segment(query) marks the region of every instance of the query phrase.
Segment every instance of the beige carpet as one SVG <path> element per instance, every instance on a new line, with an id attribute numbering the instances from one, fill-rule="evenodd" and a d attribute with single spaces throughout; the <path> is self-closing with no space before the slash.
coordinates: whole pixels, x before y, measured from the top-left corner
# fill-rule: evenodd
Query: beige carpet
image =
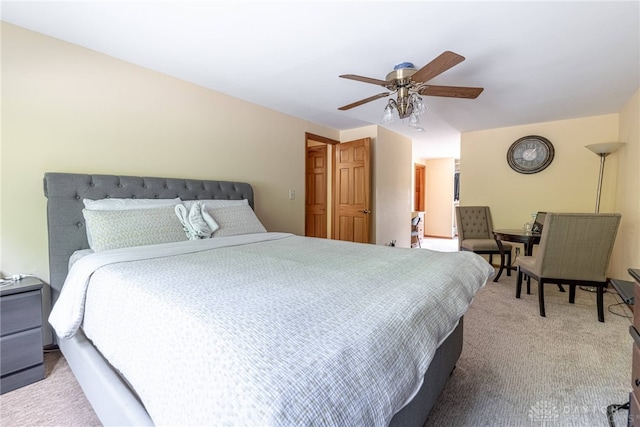
<path id="1" fill-rule="evenodd" d="M 515 298 L 515 283 L 513 277 L 501 277 L 500 283 L 489 283 L 477 296 L 465 318 L 465 335 L 463 353 L 451 378 L 428 419 L 427 426 L 609 426 L 606 411 L 607 405 L 626 403 L 631 386 L 632 339 L 628 332 L 632 319 L 615 315 L 632 316 L 632 312 L 621 301 L 613 289 L 605 294 L 605 324 L 597 321 L 594 293 L 577 290 L 575 306 L 568 303 L 568 292 L 562 294 L 555 285 L 545 285 L 546 317 L 539 317 L 536 281 L 532 283 L 532 295 L 524 293 L 520 300 Z M 621 410 L 613 417 L 616 426 L 626 426 L 627 410 Z"/>
<path id="2" fill-rule="evenodd" d="M 515 299 L 513 278 L 503 277 L 500 283 L 490 283 L 480 291 L 465 318 L 465 337 L 463 353 L 455 371 L 427 422 L 427 427 L 454 426 L 608 426 L 606 408 L 609 404 L 626 403 L 631 386 L 631 356 L 632 340 L 627 330 L 632 320 L 611 314 L 607 309 L 628 317 L 632 313 L 611 292 L 605 295 L 605 324 L 597 321 L 594 294 L 578 290 L 575 305 L 567 304 L 568 293 L 560 294 L 554 285 L 547 288 L 547 318 L 538 316 L 537 295 L 524 295 L 521 300 Z M 55 353 L 46 355 L 47 379 L 0 396 L 0 426 L 92 426 L 100 424 L 63 358 Z M 627 411 L 621 410 L 614 417 L 616 427 L 626 425 Z"/>
<path id="3" fill-rule="evenodd" d="M 91 407 L 65 360 L 58 351 L 45 354 L 46 375 L 45 379 L 0 396 L 0 426 L 4 427 L 23 426 L 59 426 L 63 427 L 80 426 L 102 426 Z"/>

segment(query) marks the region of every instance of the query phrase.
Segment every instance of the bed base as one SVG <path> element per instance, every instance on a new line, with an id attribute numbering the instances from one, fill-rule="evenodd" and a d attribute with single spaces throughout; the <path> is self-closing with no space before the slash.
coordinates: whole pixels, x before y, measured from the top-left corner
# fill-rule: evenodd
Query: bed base
<path id="1" fill-rule="evenodd" d="M 80 386 L 101 422 L 106 426 L 154 426 L 152 421 L 138 397 L 125 381 L 86 337 L 81 328 L 70 340 L 59 340 L 58 345 Z"/>
<path id="2" fill-rule="evenodd" d="M 389 425 L 391 427 L 418 426 L 422 427 L 451 375 L 461 354 L 463 346 L 463 318 L 460 318 L 458 325 L 445 341 L 438 348 L 431 363 L 425 375 L 423 385 L 411 401 L 393 417 Z"/>

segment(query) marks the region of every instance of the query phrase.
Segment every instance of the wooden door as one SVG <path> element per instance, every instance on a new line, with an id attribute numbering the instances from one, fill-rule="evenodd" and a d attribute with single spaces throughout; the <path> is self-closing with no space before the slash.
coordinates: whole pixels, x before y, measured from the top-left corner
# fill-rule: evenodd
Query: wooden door
<path id="1" fill-rule="evenodd" d="M 327 238 L 327 150 L 327 145 L 321 145 L 306 148 L 306 181 L 305 236 L 314 237 Z"/>
<path id="2" fill-rule="evenodd" d="M 426 168 L 425 165 L 415 164 L 414 167 L 414 189 L 415 187 L 414 196 L 414 211 L 425 211 L 425 172 Z"/>
<path id="3" fill-rule="evenodd" d="M 365 243 L 370 243 L 370 191 L 370 137 L 340 144 L 335 146 L 334 176 L 334 205 L 333 238 L 337 240 L 342 240 Z"/>

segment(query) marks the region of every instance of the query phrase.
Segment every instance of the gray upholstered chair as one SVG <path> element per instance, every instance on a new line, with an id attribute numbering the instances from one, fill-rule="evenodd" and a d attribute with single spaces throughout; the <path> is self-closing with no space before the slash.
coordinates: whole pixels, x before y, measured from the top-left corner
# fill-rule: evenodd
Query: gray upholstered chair
<path id="1" fill-rule="evenodd" d="M 500 255 L 500 251 L 493 234 L 493 227 L 490 210 L 489 206 L 459 206 L 455 207 L 459 247 L 459 250 L 471 251 L 480 254 L 489 254 L 489 263 L 492 263 L 493 254 Z M 507 242 L 502 242 L 505 253 L 506 261 L 507 275 L 510 275 L 511 269 L 511 257 L 512 245 Z"/>
<path id="2" fill-rule="evenodd" d="M 598 320 L 604 322 L 603 294 L 607 281 L 606 275 L 621 216 L 620 214 L 554 213 L 547 213 L 538 250 L 535 256 L 518 257 L 515 262 L 517 268 L 516 297 L 520 299 L 523 275 L 538 281 L 538 291 L 540 316 L 545 316 L 544 285 L 548 283 L 570 285 L 569 302 L 574 303 L 576 286 L 580 285 L 596 287 Z"/>

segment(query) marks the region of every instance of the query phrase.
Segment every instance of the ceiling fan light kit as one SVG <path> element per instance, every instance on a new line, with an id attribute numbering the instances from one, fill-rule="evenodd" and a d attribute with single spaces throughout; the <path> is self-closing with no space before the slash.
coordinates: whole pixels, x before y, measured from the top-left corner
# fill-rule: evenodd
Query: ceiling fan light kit
<path id="1" fill-rule="evenodd" d="M 394 122 L 396 118 L 402 119 L 409 118 L 409 126 L 415 128 L 420 127 L 420 120 L 418 116 L 426 114 L 426 108 L 421 97 L 414 93 L 412 93 L 408 96 L 402 97 L 398 97 L 398 101 L 391 99 L 388 102 L 385 108 L 382 123 L 385 124 L 390 124 Z"/>
<path id="2" fill-rule="evenodd" d="M 384 92 L 338 108 L 343 111 L 396 93 L 396 99 L 390 99 L 385 107 L 382 122 L 384 124 L 392 124 L 397 118 L 402 119 L 409 118 L 409 126 L 418 130 L 424 130 L 420 125 L 419 117 L 427 112 L 421 95 L 474 99 L 482 92 L 483 88 L 426 85 L 426 82 L 463 61 L 464 57 L 449 51 L 445 51 L 418 71 L 411 62 L 405 62 L 395 65 L 393 71 L 387 74 L 386 80 L 377 79 L 350 74 L 340 75 L 339 77 L 382 86 L 391 92 Z"/>

